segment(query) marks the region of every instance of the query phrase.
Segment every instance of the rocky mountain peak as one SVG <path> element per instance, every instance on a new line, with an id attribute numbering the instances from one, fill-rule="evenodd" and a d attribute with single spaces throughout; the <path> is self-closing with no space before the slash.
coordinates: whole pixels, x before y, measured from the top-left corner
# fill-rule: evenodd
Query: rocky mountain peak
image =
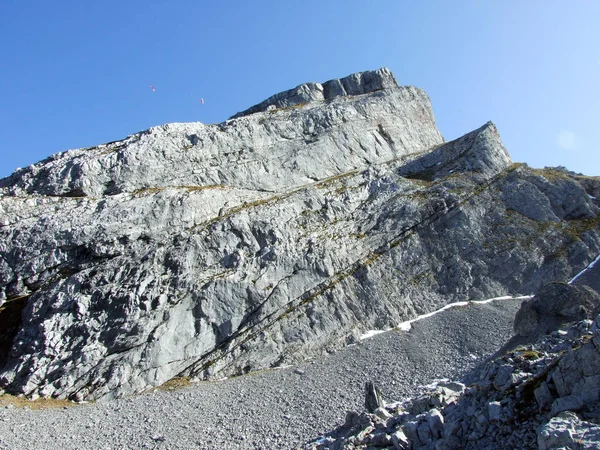
<path id="1" fill-rule="evenodd" d="M 323 83 L 304 83 L 292 89 L 274 95 L 262 102 L 232 116 L 234 118 L 274 109 L 294 106 L 310 102 L 320 102 L 342 96 L 352 96 L 370 93 L 386 89 L 395 89 L 400 88 L 392 72 L 388 68 L 384 67 L 374 71 L 368 71 L 355 73 L 343 78 L 333 79 Z"/>
<path id="2" fill-rule="evenodd" d="M 323 84 L 309 83 L 279 94 L 223 123 L 212 125 L 197 123 L 178 123 L 155 127 L 132 135 L 123 140 L 58 154 L 21 170 L 0 181 L 1 192 L 10 195 L 89 196 L 94 198 L 147 189 L 198 186 L 220 186 L 274 192 L 289 189 L 375 163 L 426 150 L 443 142 L 435 122 L 429 99 L 422 90 L 412 87 L 399 88 L 388 68 L 359 73 Z"/>
<path id="3" fill-rule="evenodd" d="M 199 123 L 168 124 L 131 135 L 124 140 L 58 154 L 0 180 L 0 322 L 6 324 L 0 338 L 0 384 L 9 392 L 80 400 L 119 397 L 143 391 L 177 377 L 209 378 L 240 374 L 299 361 L 353 342 L 366 330 L 385 329 L 453 302 L 529 292 L 550 281 L 566 281 L 600 253 L 599 207 L 588 193 L 600 190 L 598 179 L 581 180 L 567 173 L 534 169 L 512 162 L 492 123 L 446 143 L 437 129 L 429 99 L 421 89 L 399 86 L 386 68 L 320 84 L 307 84 L 277 95 L 230 120 L 212 126 Z"/>

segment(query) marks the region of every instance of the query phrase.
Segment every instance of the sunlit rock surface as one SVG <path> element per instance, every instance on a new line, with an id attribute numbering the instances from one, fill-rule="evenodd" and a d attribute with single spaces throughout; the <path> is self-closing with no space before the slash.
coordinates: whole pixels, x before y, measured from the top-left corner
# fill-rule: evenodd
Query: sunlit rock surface
<path id="1" fill-rule="evenodd" d="M 428 96 L 419 88 L 398 86 L 387 68 L 325 83 L 304 85 L 276 96 L 221 124 L 170 124 L 143 131 L 118 142 L 58 154 L 0 180 L 0 319 L 5 325 L 0 341 L 1 385 L 9 392 L 79 399 L 111 398 L 140 392 L 178 376 L 221 377 L 302 360 L 352 342 L 366 330 L 389 327 L 454 301 L 532 292 L 548 281 L 565 281 L 586 266 L 600 251 L 597 203 L 589 194 L 600 186 L 596 179 L 582 180 L 562 170 L 535 170 L 511 161 L 492 122 L 447 144 L 436 128 Z"/>

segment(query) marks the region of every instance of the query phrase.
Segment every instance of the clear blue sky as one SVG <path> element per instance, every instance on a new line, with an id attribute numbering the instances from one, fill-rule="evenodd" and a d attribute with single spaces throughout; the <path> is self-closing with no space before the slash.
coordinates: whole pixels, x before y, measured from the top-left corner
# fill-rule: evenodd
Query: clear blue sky
<path id="1" fill-rule="evenodd" d="M 600 149 L 597 143 L 600 97 L 600 0 L 483 0 L 473 1 L 357 0 L 213 1 L 191 0 L 114 0 L 92 1 L 0 0 L 0 178 L 56 152 L 116 140 L 149 127 L 170 122 L 218 122 L 278 92 L 308 81 L 321 81 L 387 65 L 401 83 L 423 87 L 431 97 L 438 125 L 447 140 L 458 137 L 490 120 L 495 122 L 513 159 L 537 167 L 560 165 L 590 175 L 600 175 Z"/>

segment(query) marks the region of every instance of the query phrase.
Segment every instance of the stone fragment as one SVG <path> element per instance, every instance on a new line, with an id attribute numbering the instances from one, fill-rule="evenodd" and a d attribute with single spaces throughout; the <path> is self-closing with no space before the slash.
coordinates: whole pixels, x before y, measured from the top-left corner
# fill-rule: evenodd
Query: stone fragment
<path id="1" fill-rule="evenodd" d="M 570 449 L 597 449 L 600 441 L 600 426 L 596 424 L 581 420 L 575 413 L 569 412 L 562 412 L 541 426 L 537 434 L 537 441 L 539 449 L 546 450 L 563 448 Z"/>
<path id="2" fill-rule="evenodd" d="M 427 411 L 431 408 L 430 397 L 426 395 L 421 396 L 416 398 L 417 399 L 412 400 L 411 405 L 409 409 L 409 412 L 414 415 L 418 415 Z"/>
<path id="3" fill-rule="evenodd" d="M 444 417 L 438 409 L 433 409 L 427 413 L 426 418 L 431 434 L 434 439 L 438 439 L 442 437 L 444 432 Z"/>
<path id="4" fill-rule="evenodd" d="M 375 447 L 388 447 L 393 444 L 392 443 L 392 439 L 390 435 L 389 435 L 384 432 L 378 432 L 374 434 L 373 434 L 368 441 L 368 444 Z"/>
<path id="5" fill-rule="evenodd" d="M 466 386 L 462 383 L 454 381 L 440 381 L 437 385 L 442 388 L 447 389 L 454 392 L 459 394 L 465 391 Z"/>
<path id="6" fill-rule="evenodd" d="M 498 421 L 501 419 L 502 407 L 501 403 L 497 401 L 492 402 L 488 403 L 488 417 L 490 422 L 493 422 Z"/>
<path id="7" fill-rule="evenodd" d="M 566 411 L 577 411 L 581 409 L 584 405 L 582 399 L 579 397 L 571 395 L 562 397 L 555 399 L 552 405 L 551 410 L 551 414 L 554 416 L 561 412 Z"/>
<path id="8" fill-rule="evenodd" d="M 425 445 L 431 442 L 433 436 L 430 428 L 427 421 L 422 421 L 417 427 L 417 433 L 418 441 L 419 441 L 421 445 Z"/>
<path id="9" fill-rule="evenodd" d="M 419 442 L 419 436 L 417 431 L 419 426 L 419 422 L 415 420 L 411 420 L 406 422 L 402 424 L 401 429 L 410 442 L 415 443 Z"/>
<path id="10" fill-rule="evenodd" d="M 344 423 L 343 428 L 348 429 L 352 429 L 361 430 L 366 428 L 372 426 L 372 422 L 367 414 L 363 413 L 360 414 L 354 411 L 348 411 Z"/>
<path id="11" fill-rule="evenodd" d="M 394 432 L 391 436 L 391 439 L 395 450 L 410 450 L 410 443 L 407 437 L 403 431 L 400 429 Z"/>
<path id="12" fill-rule="evenodd" d="M 539 450 L 546 450 L 564 448 L 573 448 L 574 442 L 573 434 L 574 430 L 573 422 L 578 420 L 578 418 L 563 413 L 557 417 L 554 418 L 540 429 L 537 435 L 537 441 Z"/>
<path id="13" fill-rule="evenodd" d="M 534 395 L 539 407 L 539 411 L 541 411 L 549 405 L 554 399 L 550 391 L 546 382 L 544 380 L 534 391 Z"/>
<path id="14" fill-rule="evenodd" d="M 512 365 L 504 364 L 498 368 L 498 370 L 493 382 L 494 387 L 499 390 L 504 391 L 510 387 L 512 382 L 511 376 L 516 368 Z"/>
<path id="15" fill-rule="evenodd" d="M 384 421 L 386 421 L 393 417 L 392 416 L 384 407 L 377 407 L 373 412 L 374 416 L 375 415 Z"/>
<path id="16" fill-rule="evenodd" d="M 597 333 L 600 328 L 600 314 L 598 315 L 596 315 L 592 324 L 590 330 L 592 333 Z"/>
<path id="17" fill-rule="evenodd" d="M 365 408 L 367 412 L 373 412 L 380 408 L 384 408 L 384 403 L 379 389 L 375 385 L 372 381 L 365 382 Z"/>

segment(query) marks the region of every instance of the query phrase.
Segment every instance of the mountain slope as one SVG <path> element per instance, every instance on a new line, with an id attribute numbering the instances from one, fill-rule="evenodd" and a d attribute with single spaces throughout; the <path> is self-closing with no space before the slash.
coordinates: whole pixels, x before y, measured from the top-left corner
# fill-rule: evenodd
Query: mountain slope
<path id="1" fill-rule="evenodd" d="M 157 127 L 115 143 L 60 154 L 1 180 L 0 298 L 6 299 L 0 317 L 6 324 L 1 385 L 10 392 L 78 399 L 112 398 L 139 392 L 178 376 L 210 377 L 237 374 L 300 360 L 346 344 L 370 328 L 386 328 L 454 301 L 533 291 L 546 282 L 566 280 L 588 264 L 600 251 L 598 207 L 586 191 L 600 186 L 594 178 L 583 184 L 574 176 L 559 170 L 536 170 L 512 162 L 491 122 L 453 142 L 443 143 L 424 92 L 413 87 L 398 87 L 389 70 L 382 70 L 349 77 L 363 87 L 298 104 L 298 92 L 319 92 L 318 86 L 287 91 L 220 125 L 176 124 Z"/>

